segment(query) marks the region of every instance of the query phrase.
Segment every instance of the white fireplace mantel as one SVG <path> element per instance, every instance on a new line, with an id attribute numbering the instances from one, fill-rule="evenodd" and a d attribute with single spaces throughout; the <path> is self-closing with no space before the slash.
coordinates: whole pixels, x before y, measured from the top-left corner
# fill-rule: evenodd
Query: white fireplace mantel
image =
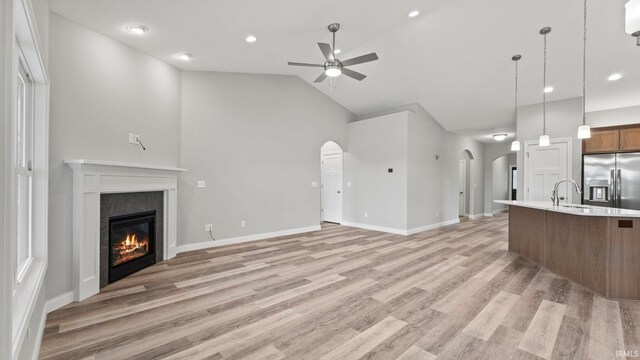
<path id="1" fill-rule="evenodd" d="M 114 162 L 80 159 L 68 159 L 64 161 L 73 171 L 73 280 L 74 300 L 79 301 L 98 293 L 100 288 L 100 195 L 107 193 L 118 193 L 160 191 L 164 192 L 164 213 L 163 260 L 172 259 L 176 255 L 177 227 L 177 175 L 187 169 Z"/>

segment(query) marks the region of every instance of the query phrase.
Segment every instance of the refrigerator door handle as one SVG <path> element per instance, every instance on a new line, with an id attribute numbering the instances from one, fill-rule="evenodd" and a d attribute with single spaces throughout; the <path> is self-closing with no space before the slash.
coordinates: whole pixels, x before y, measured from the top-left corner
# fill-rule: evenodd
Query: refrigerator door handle
<path id="1" fill-rule="evenodd" d="M 616 195 L 615 174 L 615 169 L 611 169 L 610 171 L 609 188 L 609 199 L 608 197 L 610 207 L 616 207 Z"/>
<path id="2" fill-rule="evenodd" d="M 621 170 L 621 169 L 617 169 L 616 186 L 616 193 L 617 203 L 615 207 L 620 208 L 622 203 L 621 199 L 622 191 Z"/>

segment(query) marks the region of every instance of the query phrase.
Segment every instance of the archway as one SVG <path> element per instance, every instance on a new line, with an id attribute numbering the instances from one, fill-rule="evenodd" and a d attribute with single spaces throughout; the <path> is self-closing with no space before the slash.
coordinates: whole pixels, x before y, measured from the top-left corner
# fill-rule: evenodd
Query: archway
<path id="1" fill-rule="evenodd" d="M 339 144 L 333 141 L 327 141 L 321 148 L 321 217 L 321 222 L 342 223 L 342 201 L 343 157 L 343 150 Z"/>
<path id="2" fill-rule="evenodd" d="M 494 214 L 507 210 L 508 206 L 503 204 L 498 204 L 493 201 L 496 200 L 515 200 L 516 196 L 517 186 L 513 184 L 517 181 L 517 158 L 515 153 L 509 153 L 498 157 L 492 161 L 491 174 L 491 208 L 492 214 Z"/>
<path id="3" fill-rule="evenodd" d="M 471 171 L 471 162 L 474 158 L 472 152 L 466 149 L 461 152 L 459 158 L 458 175 L 458 191 L 459 193 L 458 210 L 459 217 L 468 217 L 472 209 L 472 200 L 470 175 Z"/>

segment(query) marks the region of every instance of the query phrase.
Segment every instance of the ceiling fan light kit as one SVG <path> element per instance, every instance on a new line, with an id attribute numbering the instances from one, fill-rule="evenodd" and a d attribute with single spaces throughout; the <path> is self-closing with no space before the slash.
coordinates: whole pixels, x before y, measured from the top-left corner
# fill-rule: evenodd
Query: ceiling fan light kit
<path id="1" fill-rule="evenodd" d="M 367 76 L 361 73 L 345 68 L 347 67 L 374 61 L 379 59 L 376 53 L 372 53 L 356 57 L 348 60 L 342 61 L 336 58 L 336 50 L 335 41 L 336 33 L 340 28 L 340 24 L 336 23 L 328 25 L 328 29 L 332 34 L 333 41 L 332 45 L 324 43 L 318 43 L 318 45 L 325 58 L 326 62 L 323 64 L 316 64 L 292 62 L 288 62 L 288 65 L 292 66 L 315 67 L 319 67 L 324 68 L 324 72 L 313 82 L 318 83 L 323 82 L 327 77 L 334 78 L 343 74 L 356 80 L 361 81 Z"/>
<path id="2" fill-rule="evenodd" d="M 640 0 L 629 0 L 625 6 L 626 11 L 625 28 L 626 32 L 637 39 L 637 45 L 640 46 Z"/>

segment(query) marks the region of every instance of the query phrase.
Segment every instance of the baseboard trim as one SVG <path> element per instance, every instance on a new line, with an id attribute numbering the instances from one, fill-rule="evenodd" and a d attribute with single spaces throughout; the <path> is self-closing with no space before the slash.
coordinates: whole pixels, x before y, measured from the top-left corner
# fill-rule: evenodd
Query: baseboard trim
<path id="1" fill-rule="evenodd" d="M 72 303 L 74 299 L 74 295 L 73 291 L 69 291 L 71 292 L 64 293 L 52 299 L 46 301 L 45 306 L 45 312 L 48 314 L 68 304 Z"/>
<path id="2" fill-rule="evenodd" d="M 320 225 L 315 226 L 291 229 L 273 232 L 250 235 L 239 237 L 229 238 L 220 240 L 203 242 L 193 244 L 177 245 L 177 253 L 204 249 L 227 245 L 248 242 L 261 240 L 283 236 L 285 236 L 317 231 L 321 229 Z"/>
<path id="3" fill-rule="evenodd" d="M 36 360 L 39 359 L 39 354 L 44 331 L 46 322 L 47 314 L 48 314 L 46 304 L 45 306 L 44 312 L 43 310 L 41 317 L 40 322 L 36 331 L 36 337 L 34 345 L 35 344 L 32 355 L 32 360 Z"/>
<path id="4" fill-rule="evenodd" d="M 472 214 L 468 215 L 468 218 L 472 220 L 481 218 L 482 217 L 487 216 L 487 215 L 483 213 L 484 214 Z"/>
<path id="5" fill-rule="evenodd" d="M 343 221 L 341 224 L 345 226 L 353 227 L 358 228 L 377 231 L 395 234 L 400 235 L 408 235 L 406 230 L 399 229 L 379 226 L 373 225 L 356 223 L 352 222 Z"/>
<path id="6" fill-rule="evenodd" d="M 442 227 L 456 224 L 460 223 L 460 219 L 451 219 L 453 220 L 446 221 L 439 223 L 429 225 L 411 229 L 407 231 L 407 234 L 410 235 L 426 231 L 431 230 Z"/>

